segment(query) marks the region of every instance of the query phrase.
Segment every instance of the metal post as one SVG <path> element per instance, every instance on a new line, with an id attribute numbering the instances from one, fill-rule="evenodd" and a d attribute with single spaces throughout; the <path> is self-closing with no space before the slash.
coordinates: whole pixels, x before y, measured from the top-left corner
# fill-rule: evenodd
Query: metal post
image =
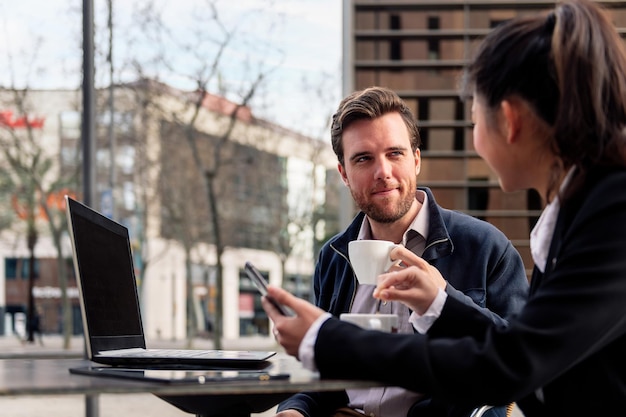
<path id="1" fill-rule="evenodd" d="M 107 0 L 108 10 L 108 17 L 109 45 L 108 55 L 109 69 L 109 123 L 108 130 L 110 157 L 109 186 L 111 194 L 111 218 L 116 219 L 115 189 L 116 179 L 116 141 L 114 129 L 114 114 L 114 84 L 113 80 L 114 76 L 113 49 L 113 0 Z"/>
<path id="2" fill-rule="evenodd" d="M 94 33 L 93 0 L 83 0 L 83 103 L 82 126 L 83 174 L 83 202 L 88 206 L 93 206 L 94 200 L 94 181 L 95 173 L 94 160 L 95 132 L 94 109 L 95 105 L 94 92 Z"/>
<path id="3" fill-rule="evenodd" d="M 349 94 L 354 90 L 354 48 L 353 35 L 354 27 L 353 22 L 354 16 L 353 11 L 354 7 L 353 0 L 343 0 L 342 17 L 343 36 L 342 45 L 342 65 L 343 69 L 342 94 L 344 97 Z M 340 185 L 339 192 L 339 228 L 342 229 L 346 227 L 350 224 L 355 213 L 354 202 L 347 186 Z"/>
<path id="4" fill-rule="evenodd" d="M 83 202 L 89 206 L 93 206 L 94 200 L 94 185 L 95 169 L 94 164 L 95 156 L 95 132 L 94 109 L 95 105 L 94 94 L 94 17 L 93 0 L 83 0 L 83 108 L 81 132 L 82 136 L 83 164 Z M 86 395 L 85 400 L 85 412 L 87 417 L 98 417 L 99 413 L 98 405 L 99 395 Z M 86 346 L 84 351 L 86 357 Z"/>

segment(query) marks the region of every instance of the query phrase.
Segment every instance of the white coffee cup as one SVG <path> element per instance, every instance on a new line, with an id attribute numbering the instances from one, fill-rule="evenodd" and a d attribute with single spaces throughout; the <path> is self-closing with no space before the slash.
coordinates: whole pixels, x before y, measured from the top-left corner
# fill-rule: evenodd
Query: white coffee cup
<path id="1" fill-rule="evenodd" d="M 340 320 L 355 324 L 365 329 L 374 330 L 378 330 L 393 333 L 397 333 L 398 329 L 398 323 L 399 319 L 397 314 L 389 314 L 375 313 L 371 314 L 357 313 L 344 313 L 340 315 Z"/>
<path id="2" fill-rule="evenodd" d="M 348 243 L 348 255 L 353 269 L 360 284 L 367 284 L 376 285 L 378 276 L 383 273 L 387 272 L 394 262 L 390 259 L 390 252 L 396 246 L 392 241 L 378 240 L 355 240 Z"/>

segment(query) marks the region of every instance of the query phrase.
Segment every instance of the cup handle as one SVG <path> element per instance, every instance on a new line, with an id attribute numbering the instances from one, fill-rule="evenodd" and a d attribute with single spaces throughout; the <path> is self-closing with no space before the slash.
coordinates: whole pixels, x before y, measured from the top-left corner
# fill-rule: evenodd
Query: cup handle
<path id="1" fill-rule="evenodd" d="M 398 259 L 393 261 L 390 258 L 390 254 L 392 250 L 399 246 L 402 246 L 402 244 L 395 244 L 390 247 L 388 254 L 388 258 L 385 269 L 385 272 L 388 272 L 391 268 L 400 264 L 402 261 Z"/>

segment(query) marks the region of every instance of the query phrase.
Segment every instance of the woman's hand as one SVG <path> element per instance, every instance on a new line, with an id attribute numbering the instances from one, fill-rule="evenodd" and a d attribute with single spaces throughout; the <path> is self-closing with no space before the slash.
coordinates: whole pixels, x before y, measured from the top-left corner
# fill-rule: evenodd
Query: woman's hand
<path id="1" fill-rule="evenodd" d="M 324 311 L 305 300 L 296 297 L 284 290 L 273 286 L 268 286 L 268 295 L 281 304 L 285 305 L 295 312 L 295 316 L 283 316 L 266 297 L 262 297 L 262 304 L 264 309 L 274 324 L 274 335 L 276 339 L 285 349 L 287 353 L 297 358 L 300 344 L 306 333 L 314 321 L 324 314 Z"/>
<path id="2" fill-rule="evenodd" d="M 379 276 L 378 283 L 373 296 L 385 301 L 396 300 L 403 303 L 420 315 L 424 313 L 432 303 L 436 296 L 439 288 L 445 289 L 447 283 L 438 270 L 423 259 L 401 246 L 397 246 L 390 254 L 392 260 L 402 260 L 401 265 L 395 267 L 389 272 Z"/>

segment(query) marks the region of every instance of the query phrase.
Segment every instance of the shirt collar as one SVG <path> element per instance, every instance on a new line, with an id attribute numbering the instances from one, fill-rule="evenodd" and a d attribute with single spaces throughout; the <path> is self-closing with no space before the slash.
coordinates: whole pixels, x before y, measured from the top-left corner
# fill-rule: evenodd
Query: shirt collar
<path id="1" fill-rule="evenodd" d="M 540 217 L 531 232 L 530 237 L 530 244 L 531 254 L 533 261 L 539 270 L 544 274 L 548 255 L 560 208 L 560 202 L 559 193 L 544 209 Z M 560 186 L 560 193 L 568 186 L 575 169 L 571 168 Z"/>

